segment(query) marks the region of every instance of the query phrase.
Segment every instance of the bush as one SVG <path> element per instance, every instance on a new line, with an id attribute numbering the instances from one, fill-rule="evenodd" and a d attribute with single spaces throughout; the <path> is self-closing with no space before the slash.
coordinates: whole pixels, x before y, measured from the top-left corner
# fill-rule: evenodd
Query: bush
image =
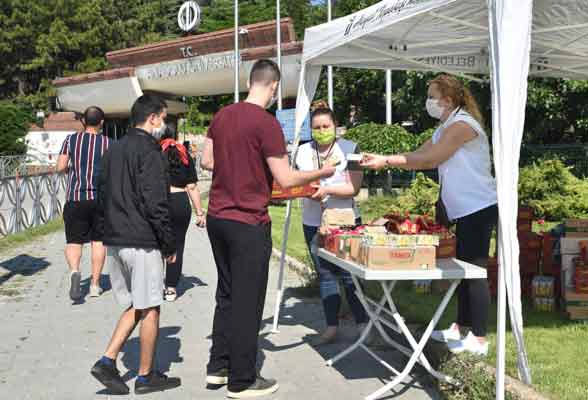
<path id="1" fill-rule="evenodd" d="M 496 398 L 496 392 L 495 388 L 496 382 L 495 376 L 492 375 L 487 371 L 483 360 L 470 355 L 463 354 L 452 358 L 442 364 L 441 372 L 454 378 L 459 384 L 453 385 L 439 383 L 441 393 L 445 400 L 487 400 Z M 505 397 L 506 400 L 517 400 L 520 398 L 507 390 Z"/>
<path id="2" fill-rule="evenodd" d="M 431 139 L 435 131 L 435 128 L 430 128 L 420 133 L 417 137 L 416 142 L 416 146 L 417 148 L 424 144 L 427 140 Z"/>
<path id="3" fill-rule="evenodd" d="M 403 214 L 407 213 L 434 216 L 435 204 L 438 198 L 439 189 L 439 185 L 422 173 L 417 173 L 416 178 L 406 190 L 401 194 L 397 196 L 379 197 L 370 198 L 369 200 L 361 205 L 362 215 L 366 217 L 366 221 L 390 213 L 398 213 Z"/>
<path id="4" fill-rule="evenodd" d="M 359 145 L 362 152 L 385 154 L 394 154 L 413 151 L 416 147 L 417 143 L 417 136 L 412 134 L 407 131 L 400 125 L 384 125 L 373 123 L 367 123 L 348 130 L 344 137 L 355 142 Z"/>
<path id="5" fill-rule="evenodd" d="M 26 153 L 27 147 L 24 139 L 29 130 L 30 124 L 34 121 L 32 113 L 30 109 L 26 107 L 7 102 L 0 102 L 0 121 L 3 121 L 0 125 L 0 155 L 18 155 Z"/>
<path id="6" fill-rule="evenodd" d="M 559 158 L 539 160 L 528 166 L 521 168 L 519 178 L 519 202 L 534 209 L 536 215 L 548 220 L 557 221 L 567 218 L 588 217 L 588 181 L 577 177 L 572 174 L 570 167 L 566 167 Z"/>

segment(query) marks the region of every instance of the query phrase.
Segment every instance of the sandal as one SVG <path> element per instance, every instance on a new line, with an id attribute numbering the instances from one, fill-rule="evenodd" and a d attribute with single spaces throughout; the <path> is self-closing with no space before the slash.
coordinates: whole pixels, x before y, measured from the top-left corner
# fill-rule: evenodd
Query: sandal
<path id="1" fill-rule="evenodd" d="M 164 299 L 169 302 L 174 302 L 177 298 L 177 293 L 175 289 L 173 288 L 167 288 L 164 292 Z"/>

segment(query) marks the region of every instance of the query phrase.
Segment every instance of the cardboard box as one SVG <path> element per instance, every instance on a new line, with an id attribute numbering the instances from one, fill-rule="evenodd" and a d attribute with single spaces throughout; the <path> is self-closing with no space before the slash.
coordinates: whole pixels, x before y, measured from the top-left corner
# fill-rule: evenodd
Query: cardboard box
<path id="1" fill-rule="evenodd" d="M 517 220 L 517 230 L 520 234 L 522 232 L 529 233 L 527 232 L 532 232 L 532 220 Z"/>
<path id="2" fill-rule="evenodd" d="M 521 249 L 535 249 L 539 250 L 542 246 L 542 241 L 541 236 L 532 232 L 519 232 L 518 235 L 519 241 L 519 245 Z"/>
<path id="3" fill-rule="evenodd" d="M 571 307 L 588 307 L 588 294 L 577 293 L 573 291 L 566 291 L 564 294 L 564 305 L 566 308 Z"/>
<path id="4" fill-rule="evenodd" d="M 575 320 L 588 320 L 588 307 L 583 307 L 579 308 L 575 307 L 572 307 L 568 310 L 566 310 L 568 315 L 570 319 Z"/>
<path id="5" fill-rule="evenodd" d="M 534 309 L 540 311 L 544 311 L 551 312 L 555 311 L 555 303 L 556 303 L 554 298 L 550 298 L 538 297 L 533 299 Z"/>
<path id="6" fill-rule="evenodd" d="M 287 189 L 280 187 L 274 180 L 272 191 L 271 199 L 276 200 L 283 200 L 310 197 L 318 190 L 311 186 L 314 184 L 308 184 L 303 186 L 299 186 Z"/>
<path id="7" fill-rule="evenodd" d="M 588 232 L 588 219 L 565 219 L 564 222 L 566 230 L 571 229 L 569 230 L 573 231 L 580 232 L 578 231 Z"/>
<path id="8" fill-rule="evenodd" d="M 424 246 L 412 248 L 404 248 L 385 246 L 372 246 L 362 243 L 360 249 L 359 262 L 370 269 L 384 270 L 403 269 L 432 269 L 436 268 L 436 252 L 434 246 Z"/>
<path id="9" fill-rule="evenodd" d="M 341 234 L 336 237 L 337 252 L 335 253 L 339 258 L 347 260 L 351 260 L 356 261 L 359 255 L 359 249 L 361 242 L 361 236 L 352 234 Z"/>
<path id="10" fill-rule="evenodd" d="M 449 239 L 440 239 L 439 244 L 436 255 L 437 258 L 455 258 L 456 256 L 457 242 L 455 237 Z"/>
<path id="11" fill-rule="evenodd" d="M 588 232 L 578 232 L 570 231 L 566 230 L 565 235 L 565 237 L 570 238 L 583 238 L 584 240 L 588 240 Z"/>
<path id="12" fill-rule="evenodd" d="M 562 258 L 561 273 L 562 288 L 566 291 L 569 290 L 575 290 L 574 277 L 575 268 L 573 259 L 580 254 L 580 248 L 579 243 L 588 240 L 588 238 L 577 238 L 565 237 L 560 240 L 560 246 Z"/>
<path id="13" fill-rule="evenodd" d="M 534 218 L 534 212 L 532 208 L 531 207 L 521 206 L 518 210 L 518 219 L 521 220 L 533 220 Z"/>
<path id="14" fill-rule="evenodd" d="M 350 238 L 350 256 L 351 260 L 356 262 L 359 260 L 362 241 L 361 237 L 354 237 Z"/>
<path id="15" fill-rule="evenodd" d="M 323 211 L 322 217 L 321 224 L 325 226 L 354 226 L 356 218 L 354 210 L 349 208 L 342 209 L 334 208 L 330 208 Z"/>
<path id="16" fill-rule="evenodd" d="M 553 277 L 541 276 L 535 276 L 532 281 L 532 294 L 533 298 L 547 298 L 554 299 L 556 294 L 555 285 L 555 280 Z"/>

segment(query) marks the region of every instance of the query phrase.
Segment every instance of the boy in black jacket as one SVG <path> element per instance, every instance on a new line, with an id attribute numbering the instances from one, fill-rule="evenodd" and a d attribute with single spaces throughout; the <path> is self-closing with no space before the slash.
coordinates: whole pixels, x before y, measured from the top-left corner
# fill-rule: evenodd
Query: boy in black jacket
<path id="1" fill-rule="evenodd" d="M 130 391 L 116 368 L 116 359 L 122 347 L 136 326 L 141 320 L 140 339 L 141 347 L 139 373 L 135 383 L 135 393 L 142 394 L 174 388 L 180 385 L 180 379 L 168 377 L 152 369 L 159 327 L 160 306 L 163 301 L 164 258 L 171 263 L 175 261 L 175 241 L 170 223 L 168 204 L 169 187 L 165 161 L 162 156 L 158 140 L 165 130 L 166 103 L 154 96 L 145 95 L 136 100 L 130 112 L 134 125 L 122 139 L 112 145 L 103 159 L 99 188 L 99 210 L 104 214 L 104 244 L 108 249 L 112 289 L 117 302 L 125 308 L 104 355 L 91 369 L 92 375 L 114 393 L 125 394 Z"/>

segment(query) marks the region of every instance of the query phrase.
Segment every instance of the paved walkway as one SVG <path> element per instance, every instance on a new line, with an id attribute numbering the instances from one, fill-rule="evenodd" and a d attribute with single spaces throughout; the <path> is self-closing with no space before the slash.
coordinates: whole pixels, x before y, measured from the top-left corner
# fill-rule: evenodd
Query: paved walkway
<path id="1" fill-rule="evenodd" d="M 109 290 L 101 298 L 85 298 L 78 304 L 72 304 L 68 297 L 68 272 L 63 260 L 64 233 L 58 232 L 39 241 L 0 255 L 0 399 L 38 400 L 103 399 L 122 397 L 108 395 L 89 374 L 89 369 L 104 349 L 120 312 Z M 260 360 L 264 376 L 278 379 L 281 388 L 271 399 L 360 399 L 377 389 L 389 378 L 389 373 L 361 351 L 355 352 L 333 368 L 325 367 L 324 361 L 351 342 L 354 332 L 351 325 L 344 327 L 345 342 L 317 351 L 302 340 L 304 336 L 322 327 L 322 312 L 318 298 L 304 299 L 295 297 L 298 291 L 290 291 L 285 302 L 280 335 L 269 334 L 276 287 L 277 265 L 273 262 L 265 311 L 265 324 L 260 335 Z M 177 390 L 141 397 L 147 399 L 221 399 L 226 397 L 225 388 L 215 391 L 207 390 L 203 382 L 209 347 L 216 274 L 208 241 L 205 231 L 192 226 L 188 235 L 183 282 L 178 302 L 164 304 L 162 311 L 160 345 L 157 357 L 159 368 L 183 379 L 183 386 Z M 132 380 L 138 365 L 139 344 L 136 331 L 124 350 L 118 364 L 126 379 Z M 425 388 L 414 378 L 386 399 L 436 399 L 431 389 Z M 87 293 L 89 271 L 87 254 L 84 255 L 82 272 L 84 288 Z M 405 360 L 396 353 L 386 351 L 385 356 L 393 365 Z M 287 278 L 290 285 L 298 285 L 297 277 L 290 273 Z"/>

